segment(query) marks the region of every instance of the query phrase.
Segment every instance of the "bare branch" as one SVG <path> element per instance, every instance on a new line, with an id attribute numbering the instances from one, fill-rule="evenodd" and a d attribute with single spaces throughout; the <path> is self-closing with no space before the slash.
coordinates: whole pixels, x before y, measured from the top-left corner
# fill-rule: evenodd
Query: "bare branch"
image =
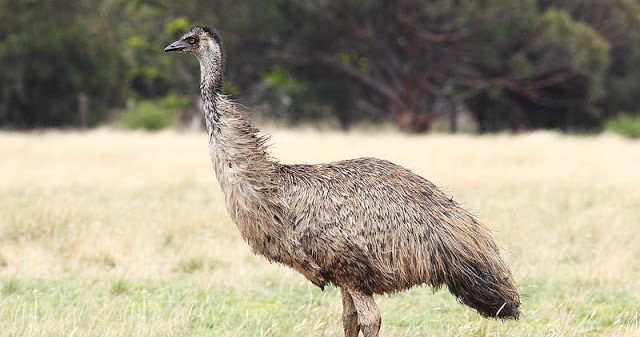
<path id="1" fill-rule="evenodd" d="M 398 95 L 392 88 L 381 82 L 362 72 L 354 66 L 343 63 L 335 57 L 321 52 L 314 51 L 311 56 L 322 64 L 329 66 L 336 70 L 340 71 L 348 76 L 378 93 L 393 104 L 400 106 L 404 105 L 398 96 Z"/>

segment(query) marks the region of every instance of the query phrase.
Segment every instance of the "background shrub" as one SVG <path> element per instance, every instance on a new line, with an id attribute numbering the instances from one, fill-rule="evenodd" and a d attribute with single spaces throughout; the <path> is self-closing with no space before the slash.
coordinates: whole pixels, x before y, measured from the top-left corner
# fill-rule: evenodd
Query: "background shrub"
<path id="1" fill-rule="evenodd" d="M 620 113 L 615 117 L 610 119 L 606 122 L 605 127 L 608 130 L 629 138 L 640 138 L 640 115 L 633 115 L 626 113 Z"/>
<path id="2" fill-rule="evenodd" d="M 154 131 L 166 128 L 172 124 L 175 119 L 171 110 L 165 106 L 154 101 L 142 101 L 136 103 L 133 107 L 129 109 L 121 115 L 120 120 L 125 127 L 132 129 L 142 129 Z"/>

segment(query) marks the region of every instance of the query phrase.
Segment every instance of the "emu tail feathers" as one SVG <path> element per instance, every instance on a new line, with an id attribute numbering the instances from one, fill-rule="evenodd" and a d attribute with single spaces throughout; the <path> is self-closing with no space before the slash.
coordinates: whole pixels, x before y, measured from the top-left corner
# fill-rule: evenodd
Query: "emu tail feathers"
<path id="1" fill-rule="evenodd" d="M 475 309 L 482 315 L 486 317 L 506 319 L 518 319 L 520 300 L 513 276 L 509 268 L 500 256 L 498 248 L 486 228 L 481 225 L 469 216 L 470 221 L 459 222 L 442 226 L 436 232 L 437 237 L 432 248 L 432 270 L 430 283 L 436 288 L 445 283 L 452 294 L 456 296 L 460 302 Z"/>

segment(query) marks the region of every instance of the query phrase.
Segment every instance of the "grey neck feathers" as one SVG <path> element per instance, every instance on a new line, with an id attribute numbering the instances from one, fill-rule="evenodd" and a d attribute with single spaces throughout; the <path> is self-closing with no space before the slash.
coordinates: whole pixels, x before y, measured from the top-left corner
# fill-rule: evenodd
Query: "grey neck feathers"
<path id="1" fill-rule="evenodd" d="M 209 139 L 210 152 L 216 174 L 224 192 L 231 192 L 230 188 L 251 185 L 250 189 L 267 190 L 271 188 L 275 163 L 269 159 L 264 137 L 258 135 L 258 130 L 251 126 L 250 118 L 244 111 L 226 97 L 222 92 L 223 83 L 222 70 L 223 63 L 221 53 L 217 52 L 205 53 L 199 57 L 201 69 L 201 92 L 204 105 L 204 113 Z"/>
<path id="2" fill-rule="evenodd" d="M 222 96 L 223 80 L 223 76 L 222 71 L 223 63 L 221 54 L 211 51 L 201 55 L 197 55 L 200 62 L 201 74 L 201 83 L 200 88 L 204 106 L 204 116 L 209 137 L 213 136 L 220 118 L 220 113 L 218 107 L 218 102 Z"/>

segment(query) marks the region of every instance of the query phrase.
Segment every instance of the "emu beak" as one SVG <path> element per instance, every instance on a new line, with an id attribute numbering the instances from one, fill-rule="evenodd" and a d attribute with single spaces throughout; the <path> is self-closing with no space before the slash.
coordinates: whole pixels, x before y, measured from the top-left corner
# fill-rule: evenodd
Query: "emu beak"
<path id="1" fill-rule="evenodd" d="M 174 42 L 165 48 L 164 49 L 165 52 L 176 51 L 181 51 L 185 49 L 190 46 L 187 41 L 179 40 Z"/>

